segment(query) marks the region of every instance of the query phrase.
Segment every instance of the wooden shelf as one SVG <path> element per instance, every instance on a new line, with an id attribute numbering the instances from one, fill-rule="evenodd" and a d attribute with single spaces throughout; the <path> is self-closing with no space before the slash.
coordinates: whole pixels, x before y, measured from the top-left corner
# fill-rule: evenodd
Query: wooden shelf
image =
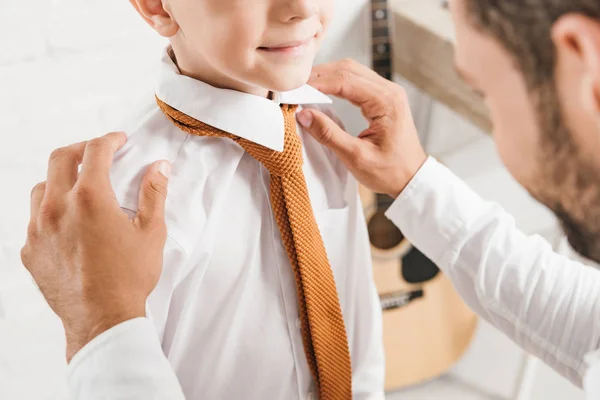
<path id="1" fill-rule="evenodd" d="M 450 12 L 434 0 L 390 0 L 390 6 L 393 16 L 393 54 L 394 72 L 402 76 L 413 83 L 419 88 L 467 119 L 486 132 L 491 132 L 492 124 L 487 110 L 481 98 L 463 82 L 454 70 L 453 58 L 455 39 L 455 34 Z"/>

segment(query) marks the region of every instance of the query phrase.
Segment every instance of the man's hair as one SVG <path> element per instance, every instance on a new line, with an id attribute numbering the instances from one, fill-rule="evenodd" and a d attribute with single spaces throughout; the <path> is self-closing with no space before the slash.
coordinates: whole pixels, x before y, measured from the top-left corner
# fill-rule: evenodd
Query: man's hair
<path id="1" fill-rule="evenodd" d="M 577 13 L 593 18 L 600 19 L 600 0 L 466 0 L 468 12 L 475 26 L 495 38 L 509 51 L 524 74 L 528 86 L 532 91 L 553 81 L 556 62 L 555 49 L 551 36 L 551 31 L 554 24 L 561 17 L 570 13 Z"/>

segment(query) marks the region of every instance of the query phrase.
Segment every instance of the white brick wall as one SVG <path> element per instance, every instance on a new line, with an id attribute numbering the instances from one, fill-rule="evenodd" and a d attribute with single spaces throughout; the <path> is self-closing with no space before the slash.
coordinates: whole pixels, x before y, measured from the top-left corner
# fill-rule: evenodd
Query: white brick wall
<path id="1" fill-rule="evenodd" d="M 23 242 L 28 216 L 30 187 L 44 179 L 47 156 L 53 148 L 122 128 L 119 123 L 137 98 L 151 88 L 152 66 L 164 41 L 147 28 L 126 0 L 0 0 L 0 179 L 3 183 L 0 198 L 0 399 L 65 399 L 63 353 L 65 340 L 58 320 L 44 304 L 32 285 L 17 289 L 15 284 L 28 281 L 29 277 L 18 265 L 18 251 Z M 520 226 L 528 232 L 541 232 L 553 226 L 552 218 L 519 189 L 499 163 L 489 139 L 441 106 L 434 106 L 431 121 L 420 118 L 430 151 L 438 156 L 486 198 L 497 200 L 516 216 Z M 453 371 L 454 375 L 489 392 L 507 397 L 513 388 L 521 352 L 490 327 L 484 325 L 469 353 Z M 337 0 L 339 13 L 318 61 L 350 56 L 368 64 L 369 52 L 368 0 Z M 336 106 L 350 130 L 356 134 L 365 126 L 358 112 L 346 104 L 337 102 Z M 414 105 L 429 103 L 413 89 L 409 90 Z M 547 393 L 534 398 L 552 400 L 552 395 Z"/>

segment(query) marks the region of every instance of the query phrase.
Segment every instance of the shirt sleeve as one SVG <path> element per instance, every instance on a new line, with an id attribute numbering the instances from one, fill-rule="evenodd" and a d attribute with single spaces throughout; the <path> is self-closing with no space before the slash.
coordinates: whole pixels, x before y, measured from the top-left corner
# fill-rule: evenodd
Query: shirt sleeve
<path id="1" fill-rule="evenodd" d="M 523 348 L 537 356 L 573 383 L 581 387 L 586 372 L 592 368 L 593 358 L 584 356 L 598 349 L 600 337 L 600 304 L 597 300 L 600 292 L 600 274 L 594 269 L 555 253 L 549 243 L 539 236 L 527 236 L 517 229 L 513 218 L 497 205 L 483 200 L 462 181 L 434 159 L 430 158 L 387 212 L 387 216 L 400 228 L 408 239 L 444 271 L 468 305 L 486 320 L 502 331 Z"/>
<path id="2" fill-rule="evenodd" d="M 73 399 L 157 399 L 184 400 L 184 395 L 175 374 L 163 353 L 153 326 L 147 318 L 138 318 L 121 323 L 96 337 L 74 356 L 68 368 L 67 378 L 70 394 Z"/>

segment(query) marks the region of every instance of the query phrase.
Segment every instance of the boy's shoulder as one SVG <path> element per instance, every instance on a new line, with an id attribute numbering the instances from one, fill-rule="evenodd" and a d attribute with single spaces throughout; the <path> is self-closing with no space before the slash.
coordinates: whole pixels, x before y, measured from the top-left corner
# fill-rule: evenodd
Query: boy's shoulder
<path id="1" fill-rule="evenodd" d="M 124 208 L 136 211 L 138 205 L 139 191 L 144 173 L 153 162 L 160 160 L 166 160 L 178 165 L 180 170 L 193 170 L 195 175 L 202 174 L 198 167 L 195 157 L 185 157 L 187 149 L 191 151 L 185 144 L 189 141 L 189 135 L 178 128 L 166 117 L 157 104 L 153 93 L 149 92 L 142 95 L 128 111 L 128 115 L 119 125 L 115 127 L 126 132 L 129 140 L 115 156 L 111 173 L 111 181 L 119 204 Z M 303 133 L 304 141 L 308 157 L 307 162 L 314 165 L 314 176 L 317 181 L 322 181 L 323 187 L 331 184 L 332 180 L 338 185 L 345 187 L 348 182 L 348 172 L 343 164 L 332 151 L 319 144 L 308 133 Z M 324 105 L 303 105 L 302 108 L 311 108 L 320 110 L 329 116 L 343 128 L 342 122 L 335 114 L 332 108 Z M 186 181 L 200 181 L 199 176 L 187 176 L 193 172 L 186 172 L 184 176 L 174 176 L 169 184 L 170 188 L 177 189 L 180 185 L 176 181 L 178 177 Z M 178 190 L 169 191 L 171 199 L 178 194 Z M 197 150 L 193 143 L 189 143 L 193 149 Z M 195 144 L 198 140 L 192 140 Z M 186 163 L 185 167 L 180 164 Z"/>
<path id="2" fill-rule="evenodd" d="M 312 179 L 316 181 L 320 182 L 320 187 L 324 192 L 327 199 L 326 204 L 338 205 L 352 203 L 357 192 L 357 183 L 344 164 L 333 151 L 317 142 L 311 135 L 303 130 L 301 130 L 304 144 L 307 155 L 306 162 L 311 165 L 305 173 L 312 173 Z M 307 104 L 302 106 L 303 110 L 308 108 L 317 110 L 328 116 L 339 126 L 345 130 L 344 124 L 330 105 L 320 104 Z"/>
<path id="3" fill-rule="evenodd" d="M 133 106 L 128 114 L 120 123 L 119 129 L 125 131 L 128 137 L 127 143 L 119 150 L 115 156 L 111 170 L 111 181 L 119 204 L 125 209 L 137 210 L 138 197 L 142 178 L 147 168 L 154 162 L 160 160 L 172 161 L 176 156 L 185 141 L 187 135 L 168 122 L 165 116 L 157 105 L 153 93 L 143 94 Z"/>

